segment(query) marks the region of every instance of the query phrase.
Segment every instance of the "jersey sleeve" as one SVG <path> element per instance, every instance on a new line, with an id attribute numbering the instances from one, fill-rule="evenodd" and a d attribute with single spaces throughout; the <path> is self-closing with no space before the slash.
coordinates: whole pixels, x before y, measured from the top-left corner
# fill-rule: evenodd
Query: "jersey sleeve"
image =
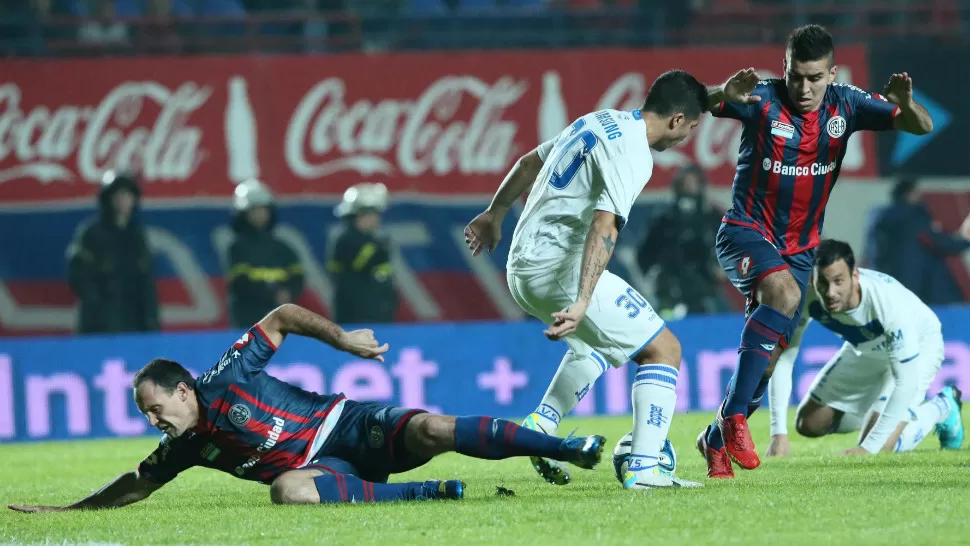
<path id="1" fill-rule="evenodd" d="M 201 464 L 201 457 L 196 445 L 191 438 L 184 437 L 172 438 L 165 436 L 154 451 L 140 463 L 137 469 L 139 476 L 157 484 L 162 485 L 171 481 L 180 473 L 190 468 Z"/>
<path id="2" fill-rule="evenodd" d="M 545 163 L 555 144 L 558 138 L 558 136 L 541 143 L 536 149 L 538 155 L 541 161 Z"/>
<path id="3" fill-rule="evenodd" d="M 844 86 L 846 98 L 852 110 L 852 130 L 857 131 L 861 130 L 882 131 L 891 130 L 893 126 L 893 121 L 898 110 L 898 106 L 888 102 L 885 98 L 878 94 L 869 93 L 859 88 L 852 86 Z"/>
<path id="4" fill-rule="evenodd" d="M 771 83 L 767 81 L 760 81 L 751 94 L 761 97 L 761 101 L 747 104 L 722 101 L 720 104 L 713 109 L 712 114 L 714 117 L 734 119 L 744 122 L 752 122 L 756 120 L 765 104 L 772 98 L 773 94 Z"/>
<path id="5" fill-rule="evenodd" d="M 219 362 L 202 375 L 198 383 L 204 388 L 223 388 L 236 383 L 245 383 L 261 373 L 277 349 L 257 324 L 244 333 L 223 355 Z"/>
<path id="6" fill-rule="evenodd" d="M 612 213 L 618 217 L 618 229 L 622 229 L 626 222 L 636 198 L 645 181 L 639 179 L 645 175 L 638 172 L 639 160 L 626 154 L 613 159 L 607 159 L 603 156 L 595 156 L 593 190 L 599 188 L 600 192 L 593 209 Z"/>

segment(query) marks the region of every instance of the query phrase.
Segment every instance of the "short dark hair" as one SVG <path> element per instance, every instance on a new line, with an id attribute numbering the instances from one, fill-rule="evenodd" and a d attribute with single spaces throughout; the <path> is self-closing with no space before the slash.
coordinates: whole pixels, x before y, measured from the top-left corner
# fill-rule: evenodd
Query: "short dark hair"
<path id="1" fill-rule="evenodd" d="M 895 203 L 899 203 L 904 202 L 909 194 L 916 190 L 918 183 L 916 178 L 906 177 L 899 180 L 893 187 L 891 192 L 892 202 Z"/>
<path id="2" fill-rule="evenodd" d="M 787 50 L 790 60 L 802 62 L 809 62 L 827 58 L 834 63 L 834 46 L 832 36 L 824 27 L 816 24 L 811 24 L 796 28 L 789 36 L 787 44 Z"/>
<path id="3" fill-rule="evenodd" d="M 681 70 L 671 70 L 663 74 L 654 81 L 640 110 L 663 116 L 669 116 L 678 113 L 682 113 L 689 119 L 698 119 L 702 113 L 708 110 L 708 96 L 706 87 L 690 74 Z"/>
<path id="4" fill-rule="evenodd" d="M 848 267 L 850 272 L 854 270 L 856 262 L 854 254 L 850 245 L 846 242 L 832 239 L 827 239 L 822 241 L 815 251 L 814 265 L 817 267 L 828 267 L 840 260 L 844 260 Z"/>
<path id="5" fill-rule="evenodd" d="M 150 381 L 169 392 L 173 392 L 179 383 L 184 383 L 191 389 L 194 384 L 194 379 L 190 372 L 180 364 L 172 360 L 161 358 L 157 358 L 152 360 L 134 375 L 133 382 L 133 387 L 136 388 L 142 383 L 146 381 Z"/>

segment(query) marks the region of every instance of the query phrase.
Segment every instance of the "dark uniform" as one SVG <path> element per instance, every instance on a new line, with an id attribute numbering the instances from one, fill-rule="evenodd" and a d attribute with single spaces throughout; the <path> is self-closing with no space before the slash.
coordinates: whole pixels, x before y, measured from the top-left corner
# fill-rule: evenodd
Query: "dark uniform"
<path id="1" fill-rule="evenodd" d="M 197 427 L 176 438 L 163 437 L 157 449 L 138 466 L 139 474 L 152 482 L 163 485 L 188 468 L 200 466 L 216 469 L 243 479 L 269 484 L 283 472 L 300 468 L 316 468 L 354 475 L 371 482 L 385 482 L 390 474 L 418 468 L 430 459 L 407 452 L 404 441 L 404 430 L 408 421 L 423 410 L 410 410 L 348 400 L 343 394 L 322 395 L 305 391 L 267 375 L 263 370 L 276 349 L 257 324 L 227 350 L 217 364 L 195 381 L 194 387 L 200 406 L 200 421 Z"/>
<path id="2" fill-rule="evenodd" d="M 335 240 L 328 265 L 328 269 L 335 283 L 334 309 L 334 321 L 341 324 L 386 323 L 393 322 L 398 303 L 396 290 L 391 278 L 390 243 L 386 235 L 365 233 L 348 224 Z"/>
<path id="3" fill-rule="evenodd" d="M 99 213 L 79 226 L 67 251 L 69 283 L 79 303 L 77 333 L 145 332 L 159 330 L 159 310 L 153 269 L 153 257 L 148 245 L 147 237 L 138 220 L 138 199 L 140 191 L 135 181 L 127 176 L 118 176 L 109 184 L 102 186 L 98 197 Z M 121 188 L 130 191 L 136 198 L 136 204 L 128 224 L 122 228 L 115 223 L 111 202 L 112 195 Z"/>
<path id="4" fill-rule="evenodd" d="M 266 314 L 278 306 L 277 293 L 281 288 L 289 292 L 291 302 L 299 298 L 304 286 L 303 268 L 295 252 L 272 232 L 276 212 L 267 229 L 257 230 L 247 223 L 243 214 L 239 214 L 232 225 L 237 235 L 229 251 L 228 293 L 229 297 L 230 323 L 233 328 L 245 328 L 260 321 Z"/>
<path id="5" fill-rule="evenodd" d="M 732 282 L 749 299 L 749 312 L 755 308 L 754 291 L 758 282 L 772 272 L 789 269 L 802 290 L 802 301 L 791 324 L 793 331 L 801 314 L 814 258 L 814 249 L 819 245 L 826 205 L 839 173 L 849 137 L 859 130 L 891 130 L 897 106 L 853 86 L 840 84 L 830 84 L 819 108 L 813 112 L 799 115 L 790 101 L 784 80 L 772 79 L 758 83 L 753 93 L 761 97 L 761 102 L 746 104 L 722 103 L 715 116 L 742 120 L 743 128 L 736 174 L 732 191 L 732 206 L 725 215 L 716 239 L 716 250 L 719 263 Z"/>

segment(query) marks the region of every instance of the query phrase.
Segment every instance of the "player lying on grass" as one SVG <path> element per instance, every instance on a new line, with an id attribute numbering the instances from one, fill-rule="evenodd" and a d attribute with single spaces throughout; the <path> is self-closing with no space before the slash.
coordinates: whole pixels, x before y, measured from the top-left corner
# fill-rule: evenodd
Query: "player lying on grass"
<path id="1" fill-rule="evenodd" d="M 961 413 L 961 391 L 950 385 L 927 401 L 926 394 L 944 359 L 944 347 L 940 321 L 931 309 L 892 277 L 872 270 L 857 268 L 851 247 L 842 241 L 825 240 L 817 249 L 804 319 L 779 359 L 769 386 L 773 455 L 790 455 L 787 431 L 787 410 L 792 388 L 792 368 L 805 327 L 813 319 L 846 340 L 841 349 L 821 370 L 797 411 L 796 429 L 802 436 L 813 437 L 861 430 L 858 447 L 847 450 L 846 454 L 876 453 L 881 450 L 902 452 L 912 450 L 934 428 L 943 449 L 960 449 L 964 434 Z"/>
<path id="2" fill-rule="evenodd" d="M 132 472 L 125 473 L 87 498 L 66 506 L 9 506 L 15 510 L 30 512 L 121 507 L 144 499 L 189 467 L 202 466 L 226 472 L 239 478 L 270 484 L 270 497 L 275 504 L 302 504 L 462 498 L 464 486 L 459 480 L 385 484 L 389 475 L 416 469 L 440 454 L 452 451 L 480 459 L 501 459 L 517 456 L 541 456 L 592 469 L 599 462 L 605 439 L 600 436 L 559 438 L 520 427 L 509 421 L 487 417 L 454 417 L 349 400 L 341 394 L 324 395 L 307 392 L 270 376 L 262 371 L 288 333 L 309 336 L 356 356 L 382 361 L 389 345 L 379 345 L 370 330 L 347 331 L 315 314 L 291 303 L 275 309 L 231 346 L 216 365 L 196 380 L 178 363 L 161 358 L 152 361 L 135 375 L 133 383 L 136 403 L 152 425 L 166 434 L 156 450 Z"/>

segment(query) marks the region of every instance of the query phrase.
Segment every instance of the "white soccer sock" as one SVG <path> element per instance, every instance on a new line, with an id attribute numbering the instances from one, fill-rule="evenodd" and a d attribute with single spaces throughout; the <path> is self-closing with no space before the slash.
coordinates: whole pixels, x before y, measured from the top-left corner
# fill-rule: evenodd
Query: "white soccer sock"
<path id="1" fill-rule="evenodd" d="M 939 396 L 935 396 L 914 409 L 909 410 L 911 419 L 900 435 L 895 448 L 895 452 L 903 452 L 913 450 L 933 429 L 935 425 L 945 420 L 950 411 L 950 405 L 947 399 Z"/>
<path id="2" fill-rule="evenodd" d="M 603 357 L 594 352 L 585 356 L 578 356 L 570 349 L 565 354 L 553 379 L 535 412 L 541 419 L 538 424 L 546 434 L 556 435 L 561 419 L 571 411 L 593 386 L 598 378 L 607 370 L 608 365 Z"/>
<path id="3" fill-rule="evenodd" d="M 659 453 L 669 432 L 676 403 L 676 384 L 679 372 L 676 368 L 663 364 L 648 364 L 640 366 L 637 370 L 632 389 L 633 421 L 633 438 L 629 466 L 629 470 L 633 472 L 650 470 L 657 465 Z"/>

